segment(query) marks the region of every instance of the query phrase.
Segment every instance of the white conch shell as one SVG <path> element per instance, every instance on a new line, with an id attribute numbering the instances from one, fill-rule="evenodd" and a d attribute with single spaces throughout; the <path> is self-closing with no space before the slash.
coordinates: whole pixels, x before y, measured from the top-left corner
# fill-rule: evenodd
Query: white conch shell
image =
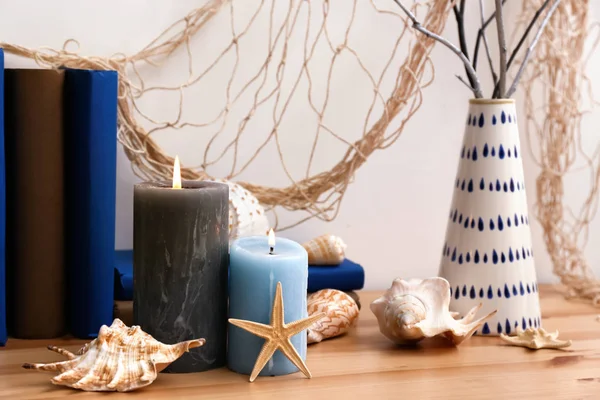
<path id="1" fill-rule="evenodd" d="M 472 336 L 485 320 L 495 314 L 497 310 L 473 322 L 473 318 L 482 305 L 474 307 L 461 319 L 455 319 L 458 315 L 449 311 L 450 295 L 449 283 L 443 278 L 436 277 L 423 280 L 414 279 L 407 281 L 396 279 L 384 295 L 371 303 L 370 308 L 377 318 L 381 333 L 394 342 L 398 344 L 414 343 L 424 338 L 442 335 L 457 345 Z"/>
<path id="2" fill-rule="evenodd" d="M 103 325 L 100 329 L 98 337 L 84 346 L 75 354 L 63 349 L 52 346 L 47 348 L 67 357 L 67 361 L 44 364 L 23 364 L 23 368 L 45 371 L 55 371 L 60 373 L 50 380 L 54 385 L 62 385 L 86 391 L 117 391 L 122 392 L 131 391 L 149 385 L 157 378 L 157 374 L 190 349 L 205 345 L 205 339 L 198 339 L 182 342 L 172 345 L 166 345 L 156 340 L 150 335 L 142 331 L 139 326 L 127 327 L 120 319 L 115 319 L 110 327 Z"/>
<path id="3" fill-rule="evenodd" d="M 505 334 L 500 334 L 500 338 L 506 342 L 516 346 L 526 347 L 534 350 L 543 349 L 558 349 L 568 347 L 573 343 L 569 340 L 566 341 L 558 339 L 559 332 L 557 331 L 550 333 L 541 328 L 528 328 L 524 331 L 518 328 L 516 337 L 511 337 Z"/>
<path id="4" fill-rule="evenodd" d="M 359 309 L 353 298 L 347 294 L 341 291 L 333 289 L 324 289 L 309 295 L 307 302 L 308 316 L 320 313 L 327 314 L 324 318 L 316 322 L 307 329 L 308 337 L 308 344 L 315 343 L 347 333 L 354 324 L 358 317 L 359 313 Z"/>
<path id="5" fill-rule="evenodd" d="M 303 246 L 306 250 L 308 254 L 308 261 L 309 265 L 337 265 L 344 261 L 346 245 L 341 238 L 330 234 L 324 234 L 309 241 L 303 244 Z"/>
<path id="6" fill-rule="evenodd" d="M 258 201 L 255 196 L 238 184 L 228 181 L 220 179 L 216 179 L 211 181 L 228 184 L 229 188 L 229 239 L 230 243 L 234 240 L 239 237 L 259 235 L 267 235 L 270 226 L 263 207 Z"/>

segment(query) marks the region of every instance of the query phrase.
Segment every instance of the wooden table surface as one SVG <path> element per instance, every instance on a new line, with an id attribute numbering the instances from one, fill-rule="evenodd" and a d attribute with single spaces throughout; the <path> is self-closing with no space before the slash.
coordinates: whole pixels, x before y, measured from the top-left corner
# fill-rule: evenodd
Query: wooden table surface
<path id="1" fill-rule="evenodd" d="M 500 339 L 491 337 L 474 337 L 457 348 L 449 346 L 442 340 L 430 340 L 412 349 L 398 348 L 379 333 L 376 320 L 369 308 L 369 303 L 380 294 L 375 292 L 360 292 L 362 308 L 357 327 L 349 335 L 309 346 L 307 364 L 314 377 L 309 380 L 299 373 L 278 377 L 258 377 L 254 383 L 248 383 L 248 377 L 231 372 L 225 368 L 197 374 L 161 374 L 153 384 L 137 391 L 126 393 L 91 393 L 52 385 L 49 380 L 53 374 L 21 369 L 23 362 L 49 362 L 59 360 L 60 356 L 47 350 L 45 345 L 54 344 L 72 350 L 78 349 L 84 341 L 78 340 L 10 340 L 6 348 L 0 348 L 0 399 L 93 398 L 185 399 L 189 398 L 224 399 L 360 399 L 364 398 L 385 399 L 600 399 L 600 322 L 595 319 L 600 310 L 579 302 L 566 301 L 556 288 L 540 286 L 544 327 L 548 330 L 559 329 L 561 338 L 573 340 L 573 345 L 565 350 L 531 350 L 505 345 Z"/>

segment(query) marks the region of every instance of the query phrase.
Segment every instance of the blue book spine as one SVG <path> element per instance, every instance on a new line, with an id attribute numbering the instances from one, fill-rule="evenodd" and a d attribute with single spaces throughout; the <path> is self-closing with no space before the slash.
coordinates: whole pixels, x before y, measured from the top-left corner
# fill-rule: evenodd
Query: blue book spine
<path id="1" fill-rule="evenodd" d="M 5 251 L 6 199 L 5 190 L 6 186 L 5 179 L 4 135 L 4 53 L 0 47 L 0 346 L 4 346 L 7 340 L 7 324 L 6 293 Z"/>
<path id="2" fill-rule="evenodd" d="M 67 296 L 69 328 L 72 335 L 81 338 L 96 337 L 102 324 L 110 325 L 113 317 L 114 288 L 116 175 L 117 119 L 118 74 L 114 71 L 101 71 L 66 69 L 65 74 L 65 159 L 66 217 L 67 221 L 66 246 L 68 291 Z"/>

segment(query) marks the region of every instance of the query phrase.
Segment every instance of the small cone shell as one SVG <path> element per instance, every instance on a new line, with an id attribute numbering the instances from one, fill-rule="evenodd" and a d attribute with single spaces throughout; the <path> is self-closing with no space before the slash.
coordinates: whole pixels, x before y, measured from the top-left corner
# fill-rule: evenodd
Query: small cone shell
<path id="1" fill-rule="evenodd" d="M 346 246 L 342 239 L 336 236 L 328 234 L 326 234 L 315 238 L 303 244 L 303 246 L 306 250 L 308 254 L 308 261 L 309 265 L 339 265 L 345 258 L 345 252 Z"/>
<path id="2" fill-rule="evenodd" d="M 54 371 L 58 373 L 51 381 L 54 385 L 62 385 L 86 391 L 111 391 L 128 392 L 149 385 L 156 379 L 159 372 L 186 352 L 193 348 L 204 346 L 205 339 L 196 339 L 182 342 L 172 345 L 166 345 L 156 340 L 150 335 L 142 331 L 139 326 L 128 327 L 120 319 L 115 319 L 110 327 L 103 325 L 97 338 L 85 345 L 76 354 L 50 345 L 48 349 L 54 351 L 66 357 L 66 361 L 43 364 L 24 364 L 23 368 L 44 371 Z"/>
<path id="3" fill-rule="evenodd" d="M 332 289 L 324 289 L 311 294 L 307 300 L 308 316 L 324 312 L 326 316 L 312 325 L 307 329 L 308 339 L 308 344 L 315 343 L 347 333 L 354 324 L 359 315 L 359 309 L 354 299 L 347 294 L 341 291 Z"/>

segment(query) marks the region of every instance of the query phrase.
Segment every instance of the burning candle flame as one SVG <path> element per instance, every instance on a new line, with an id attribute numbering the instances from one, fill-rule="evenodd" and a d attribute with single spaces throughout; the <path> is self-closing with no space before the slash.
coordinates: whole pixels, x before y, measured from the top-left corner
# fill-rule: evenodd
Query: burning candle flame
<path id="1" fill-rule="evenodd" d="M 174 163 L 173 178 L 173 186 L 171 186 L 175 189 L 180 189 L 182 188 L 181 179 L 180 168 L 180 164 L 178 156 L 176 156 L 175 159 Z"/>
<path id="2" fill-rule="evenodd" d="M 272 254 L 274 250 L 275 244 L 275 235 L 273 229 L 270 229 L 269 233 L 268 234 L 268 244 L 270 248 L 270 249 L 269 253 Z"/>

